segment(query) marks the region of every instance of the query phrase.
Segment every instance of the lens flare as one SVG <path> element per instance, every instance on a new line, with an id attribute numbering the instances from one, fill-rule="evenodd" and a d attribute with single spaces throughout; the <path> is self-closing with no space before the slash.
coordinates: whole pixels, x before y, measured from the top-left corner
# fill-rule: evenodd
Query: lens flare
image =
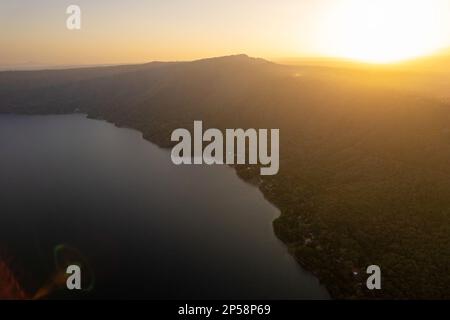
<path id="1" fill-rule="evenodd" d="M 73 265 L 78 265 L 82 271 L 82 292 L 90 292 L 94 287 L 95 279 L 91 268 L 88 262 L 78 250 L 72 247 L 63 244 L 55 247 L 54 252 L 55 271 L 46 284 L 39 289 L 33 297 L 35 300 L 47 298 L 48 297 L 61 289 L 66 289 L 66 282 L 69 276 L 66 272 L 68 266 Z"/>
<path id="2" fill-rule="evenodd" d="M 22 300 L 29 299 L 29 297 L 25 291 L 21 286 L 18 280 L 15 275 L 11 270 L 7 263 L 2 259 L 0 259 L 0 300 Z"/>

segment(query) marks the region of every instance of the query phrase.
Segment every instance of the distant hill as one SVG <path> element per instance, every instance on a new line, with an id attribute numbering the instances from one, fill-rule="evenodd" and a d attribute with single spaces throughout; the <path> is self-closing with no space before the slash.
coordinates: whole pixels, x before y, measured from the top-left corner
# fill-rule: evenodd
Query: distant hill
<path id="1" fill-rule="evenodd" d="M 406 92 L 415 93 L 442 100 L 446 102 L 450 102 L 450 50 L 444 51 L 437 54 L 430 56 L 413 59 L 400 63 L 382 65 L 358 62 L 351 60 L 332 58 L 294 58 L 281 60 L 282 62 L 293 66 L 312 67 L 318 69 L 320 68 L 337 71 L 347 70 L 347 75 L 353 71 L 356 81 L 374 80 L 378 79 L 380 84 Z"/>
<path id="2" fill-rule="evenodd" d="M 427 80 L 417 73 L 417 84 L 406 83 L 408 71 L 393 71 L 323 66 L 289 66 L 241 55 L 187 62 L 157 63 L 129 66 L 26 72 L 0 72 L 0 113 L 34 114 L 84 112 L 90 116 L 140 130 L 146 138 L 162 146 L 170 146 L 170 134 L 175 128 L 192 126 L 193 120 L 203 120 L 205 126 L 223 128 L 280 128 L 280 174 L 272 177 L 260 177 L 258 168 L 242 166 L 235 168 L 241 177 L 258 185 L 267 198 L 279 207 L 282 214 L 274 223 L 275 232 L 301 264 L 315 272 L 336 298 L 450 298 L 450 275 L 448 271 L 450 246 L 450 105 L 442 97 L 420 90 Z M 380 265 L 383 272 L 383 290 L 371 293 L 364 288 L 365 267 L 372 264 Z"/>
<path id="3" fill-rule="evenodd" d="M 450 73 L 450 50 L 444 50 L 438 53 L 431 56 L 423 57 L 411 60 L 399 65 L 403 68 L 423 72 Z"/>
<path id="4" fill-rule="evenodd" d="M 411 72 L 433 72 L 446 73 L 450 72 L 450 49 L 446 50 L 442 50 L 437 53 L 427 56 L 410 59 L 403 62 L 382 64 L 378 64 L 359 62 L 351 59 L 327 57 L 311 57 L 289 58 L 279 59 L 280 63 L 288 65 L 301 66 L 310 66 L 323 67 L 344 68 L 361 69 L 374 70 L 401 70 Z"/>

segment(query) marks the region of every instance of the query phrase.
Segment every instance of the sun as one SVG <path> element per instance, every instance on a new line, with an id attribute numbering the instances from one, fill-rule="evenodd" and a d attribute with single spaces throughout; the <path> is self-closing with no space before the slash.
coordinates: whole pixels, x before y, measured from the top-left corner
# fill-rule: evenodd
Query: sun
<path id="1" fill-rule="evenodd" d="M 391 63 L 429 54 L 436 50 L 440 47 L 442 30 L 440 30 L 438 22 L 439 12 L 438 0 L 342 0 L 336 2 L 322 19 L 320 41 L 320 50 L 322 54 L 373 63 Z"/>

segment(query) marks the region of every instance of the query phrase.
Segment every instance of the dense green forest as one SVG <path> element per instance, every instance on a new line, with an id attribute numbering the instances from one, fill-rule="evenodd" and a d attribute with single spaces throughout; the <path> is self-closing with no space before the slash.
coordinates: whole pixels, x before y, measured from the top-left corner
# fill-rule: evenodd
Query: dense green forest
<path id="1" fill-rule="evenodd" d="M 151 63 L 142 65 L 50 71 L 0 72 L 0 113 L 38 114 L 83 112 L 89 116 L 140 130 L 145 138 L 163 147 L 171 147 L 170 136 L 172 130 L 182 127 L 191 128 L 194 120 L 202 120 L 205 127 L 228 128 L 280 128 L 280 173 L 275 176 L 260 176 L 258 167 L 236 166 L 239 177 L 257 185 L 267 198 L 280 208 L 281 214 L 274 222 L 274 231 L 301 264 L 316 274 L 335 298 L 450 298 L 450 106 L 445 95 L 434 96 L 437 91 L 420 89 L 428 86 L 437 88 L 442 75 L 398 71 L 325 66 L 287 66 L 239 55 L 191 62 L 167 63 Z M 382 272 L 382 291 L 368 291 L 365 285 L 365 268 L 372 264 L 380 265 Z"/>

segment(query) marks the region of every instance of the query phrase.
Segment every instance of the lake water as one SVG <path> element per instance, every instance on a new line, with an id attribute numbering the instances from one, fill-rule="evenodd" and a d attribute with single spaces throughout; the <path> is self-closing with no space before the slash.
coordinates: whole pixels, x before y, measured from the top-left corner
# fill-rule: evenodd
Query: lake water
<path id="1" fill-rule="evenodd" d="M 264 199 L 260 191 L 238 178 L 233 169 L 223 166 L 176 166 L 172 164 L 169 150 L 164 150 L 144 140 L 139 132 L 118 127 L 103 121 L 91 120 L 82 115 L 46 116 L 26 116 L 0 115 L 0 256 L 8 262 L 22 285 L 30 294 L 52 282 L 59 262 L 75 255 L 85 263 L 82 272 L 86 282 L 94 287 L 82 292 L 71 292 L 53 285 L 48 297 L 89 298 L 216 299 L 220 298 L 281 299 L 324 299 L 330 297 L 315 277 L 301 269 L 273 233 L 272 221 L 280 212 Z"/>

